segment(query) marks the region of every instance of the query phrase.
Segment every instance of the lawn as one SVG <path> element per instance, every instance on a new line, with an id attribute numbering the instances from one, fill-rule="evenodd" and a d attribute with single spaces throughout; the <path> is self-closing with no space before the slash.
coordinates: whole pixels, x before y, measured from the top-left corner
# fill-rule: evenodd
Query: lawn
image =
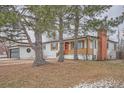
<path id="1" fill-rule="evenodd" d="M 91 61 L 87 62 L 79 61 L 67 60 L 63 63 L 59 63 L 54 60 L 50 60 L 49 63 L 38 67 L 32 67 L 32 61 L 26 60 L 20 60 L 18 63 L 20 64 L 14 64 L 16 63 L 14 62 L 19 60 L 15 60 L 12 64 L 10 61 L 4 63 L 5 62 L 0 63 L 0 87 L 28 87 L 26 88 L 33 87 L 47 87 L 45 88 L 57 87 L 61 88 L 66 87 L 73 87 L 76 85 L 77 85 L 83 81 L 92 82 L 97 81 L 102 79 L 111 77 L 116 80 L 120 80 L 123 84 L 124 82 L 124 64 L 123 60 L 104 61 Z M 21 63 L 22 61 L 22 65 Z M 10 62 L 10 65 L 9 63 Z"/>

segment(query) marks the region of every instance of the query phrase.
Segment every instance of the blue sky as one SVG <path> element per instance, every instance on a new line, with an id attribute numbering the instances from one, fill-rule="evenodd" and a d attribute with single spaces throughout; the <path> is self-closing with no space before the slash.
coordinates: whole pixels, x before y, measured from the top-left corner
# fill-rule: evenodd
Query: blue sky
<path id="1" fill-rule="evenodd" d="M 118 5 L 114 5 L 110 10 L 108 13 L 108 16 L 111 17 L 116 17 L 120 15 L 121 15 L 121 14 L 124 10 L 124 6 Z"/>
<path id="2" fill-rule="evenodd" d="M 113 18 L 117 17 L 122 14 L 123 11 L 124 13 L 124 6 L 120 5 L 115 5 L 105 14 L 108 15 L 109 18 L 113 17 L 111 18 Z M 115 29 L 118 30 L 119 28 L 120 34 L 120 38 L 124 38 L 122 35 L 122 34 L 124 27 L 124 23 L 120 25 Z M 117 32 L 111 36 L 111 38 L 117 41 L 117 35 L 118 33 Z"/>

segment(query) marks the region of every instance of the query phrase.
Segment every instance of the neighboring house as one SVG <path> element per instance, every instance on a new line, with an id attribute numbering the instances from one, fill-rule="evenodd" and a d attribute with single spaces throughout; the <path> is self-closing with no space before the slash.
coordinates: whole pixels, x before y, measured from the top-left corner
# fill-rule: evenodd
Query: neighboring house
<path id="1" fill-rule="evenodd" d="M 0 58 L 6 58 L 7 57 L 6 50 L 3 44 L 1 42 L 0 45 Z"/>
<path id="2" fill-rule="evenodd" d="M 82 60 L 103 60 L 112 59 L 116 59 L 116 46 L 117 42 L 110 40 L 107 38 L 107 34 L 105 30 L 104 29 L 100 29 L 96 35 L 87 34 L 87 36 L 81 35 L 83 36 L 78 37 L 78 48 L 77 52 L 78 54 L 78 58 Z M 43 50 L 44 58 L 58 58 L 59 52 L 59 40 L 54 38 L 54 39 L 49 38 L 44 35 L 43 38 Z M 11 58 L 26 59 L 34 59 L 35 55 L 35 53 L 33 49 L 28 45 L 24 45 L 20 44 L 22 45 L 17 45 L 10 47 L 10 56 Z M 64 58 L 67 59 L 73 59 L 74 53 L 74 39 L 70 37 L 67 36 L 64 40 L 63 46 L 64 48 Z"/>

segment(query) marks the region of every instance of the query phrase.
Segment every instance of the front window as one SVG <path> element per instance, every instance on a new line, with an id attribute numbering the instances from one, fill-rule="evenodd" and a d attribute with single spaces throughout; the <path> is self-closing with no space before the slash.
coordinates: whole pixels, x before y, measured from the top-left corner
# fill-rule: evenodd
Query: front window
<path id="1" fill-rule="evenodd" d="M 57 50 L 58 48 L 58 43 L 54 42 L 55 43 L 51 43 L 51 50 Z"/>
<path id="2" fill-rule="evenodd" d="M 83 48 L 83 46 L 82 41 L 78 41 L 78 49 Z"/>
<path id="3" fill-rule="evenodd" d="M 94 40 L 92 41 L 93 45 L 93 49 L 96 49 L 96 40 Z"/>

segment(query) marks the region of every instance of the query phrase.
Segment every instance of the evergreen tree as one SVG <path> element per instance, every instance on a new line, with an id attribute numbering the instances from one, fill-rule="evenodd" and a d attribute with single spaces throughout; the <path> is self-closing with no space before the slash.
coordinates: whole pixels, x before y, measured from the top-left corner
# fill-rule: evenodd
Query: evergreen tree
<path id="1" fill-rule="evenodd" d="M 72 33 L 74 33 L 74 59 L 77 60 L 78 58 L 77 52 L 78 46 L 78 41 L 77 39 L 79 35 L 79 33 L 84 33 L 89 31 L 90 29 L 91 31 L 91 27 L 90 26 L 86 26 L 84 25 L 88 25 L 89 21 L 91 21 L 95 23 L 93 19 L 92 21 L 92 19 L 97 17 L 108 10 L 108 8 L 109 10 L 111 6 L 87 6 L 75 5 L 77 6 L 72 6 L 71 16 L 70 16 L 72 20 L 71 21 L 72 25 L 74 25 L 74 30 L 72 30 Z M 94 23 L 93 27 L 94 25 L 94 29 L 96 25 Z M 87 57 L 86 55 L 86 59 L 88 59 Z"/>

